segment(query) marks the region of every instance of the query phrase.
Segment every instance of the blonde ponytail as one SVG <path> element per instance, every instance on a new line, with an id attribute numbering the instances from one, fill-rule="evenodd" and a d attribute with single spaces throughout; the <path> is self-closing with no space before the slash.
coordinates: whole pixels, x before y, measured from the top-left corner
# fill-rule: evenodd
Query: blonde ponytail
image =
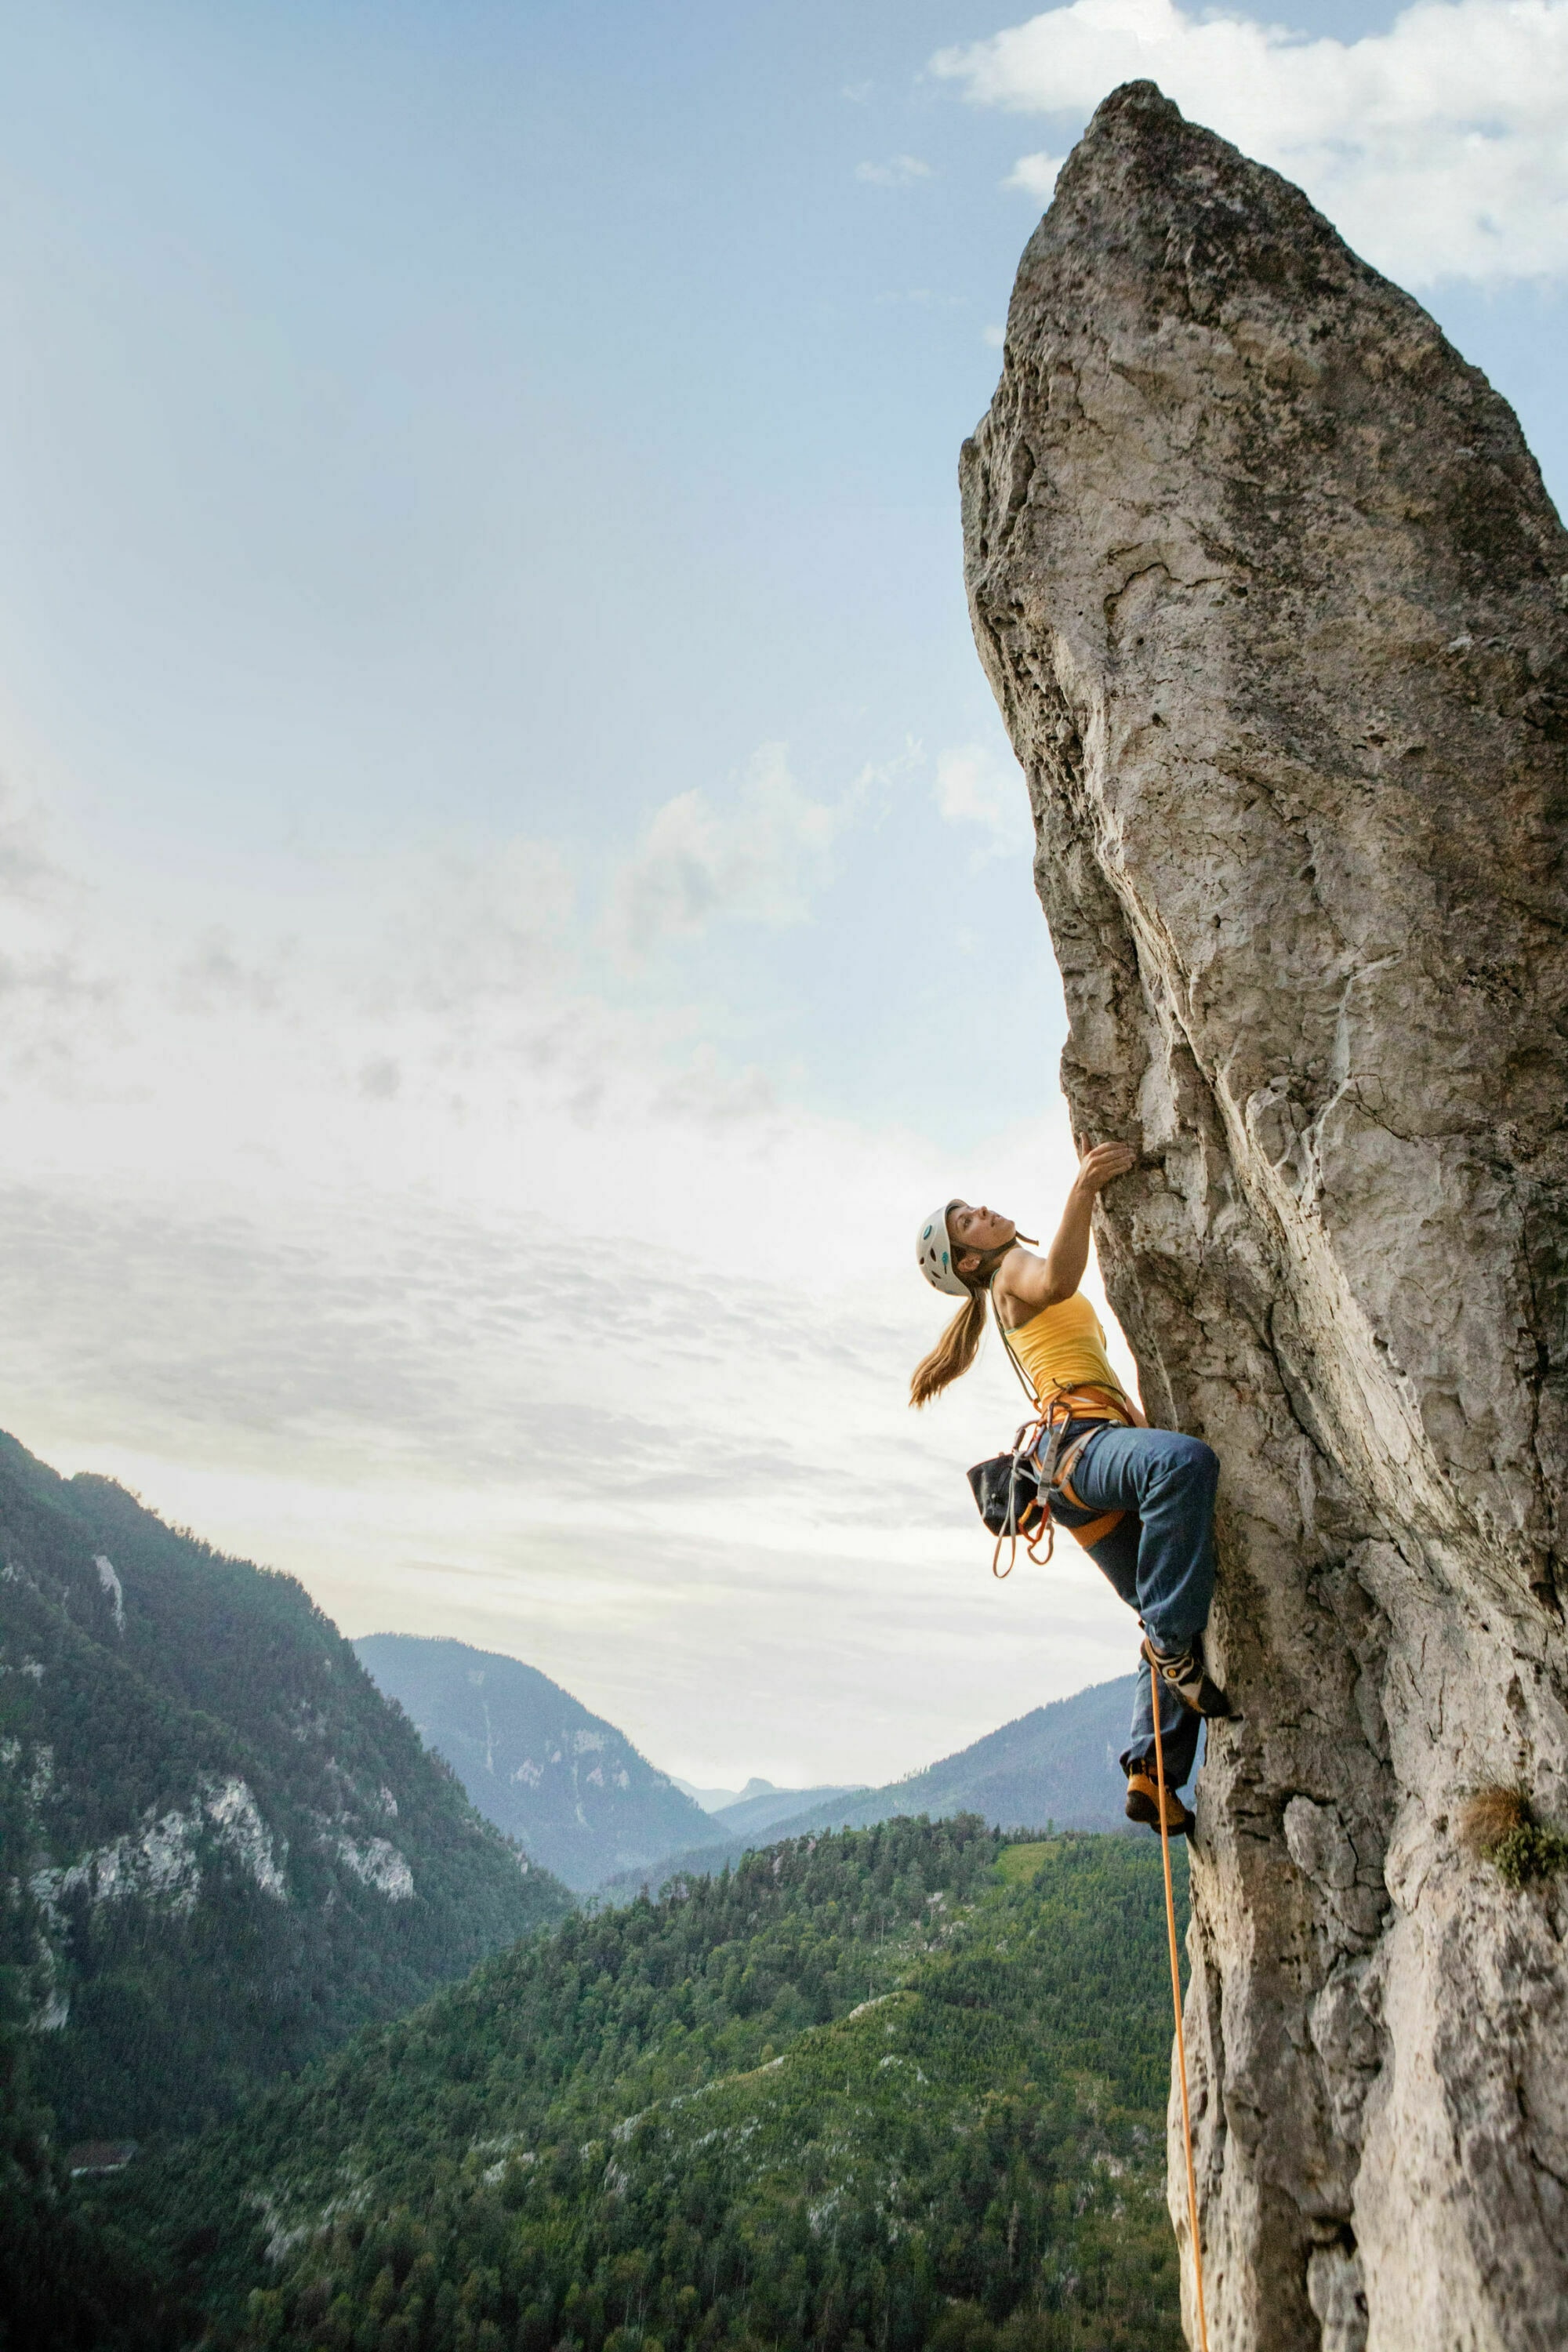
<path id="1" fill-rule="evenodd" d="M 971 1288 L 969 1297 L 931 1350 L 916 1368 L 911 1379 L 910 1402 L 915 1408 L 922 1407 L 969 1370 L 974 1360 L 986 1325 L 988 1287 Z"/>

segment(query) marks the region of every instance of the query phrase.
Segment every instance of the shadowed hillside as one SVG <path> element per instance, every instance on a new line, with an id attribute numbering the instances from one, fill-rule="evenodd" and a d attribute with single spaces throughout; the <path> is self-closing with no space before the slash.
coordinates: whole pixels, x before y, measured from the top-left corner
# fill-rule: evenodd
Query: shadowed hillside
<path id="1" fill-rule="evenodd" d="M 225 1557 L 163 1524 L 121 1487 L 96 1476 L 65 1480 L 0 1436 L 0 1830 L 5 1843 L 0 1962 L 19 1972 L 37 2095 L 55 2108 L 60 2138 L 148 2135 L 198 2126 L 260 2081 L 301 2065 L 369 2020 L 391 2015 L 570 1907 L 570 1897 L 469 1807 L 455 1778 L 375 1688 L 343 1639 L 293 1579 Z"/>
<path id="2" fill-rule="evenodd" d="M 355 1652 L 380 1688 L 401 1704 L 423 1736 L 457 1770 L 472 1801 L 539 1862 L 575 1889 L 590 1890 L 610 1875 L 711 1835 L 703 1810 L 651 1765 L 613 1725 L 595 1716 L 547 1676 L 515 1659 L 443 1638 L 381 1633 L 354 1642 Z"/>

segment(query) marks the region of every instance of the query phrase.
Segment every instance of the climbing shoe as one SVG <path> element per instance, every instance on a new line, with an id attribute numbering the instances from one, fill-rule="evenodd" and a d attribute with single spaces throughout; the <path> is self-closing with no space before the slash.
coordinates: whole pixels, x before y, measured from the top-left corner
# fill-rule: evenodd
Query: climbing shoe
<path id="1" fill-rule="evenodd" d="M 1235 1713 L 1225 1693 L 1211 1680 L 1205 1666 L 1201 1636 L 1194 1636 L 1191 1643 L 1173 1652 L 1161 1652 L 1147 1638 L 1142 1644 L 1144 1655 L 1163 1680 L 1189 1709 L 1205 1718 L 1230 1719 Z"/>
<path id="2" fill-rule="evenodd" d="M 1131 1821 L 1158 1829 L 1161 1822 L 1160 1795 L 1153 1759 L 1144 1759 L 1129 1766 L 1125 1813 Z M 1167 1788 L 1164 1800 L 1166 1830 L 1173 1835 L 1188 1836 L 1195 1826 L 1195 1819 L 1173 1790 Z"/>

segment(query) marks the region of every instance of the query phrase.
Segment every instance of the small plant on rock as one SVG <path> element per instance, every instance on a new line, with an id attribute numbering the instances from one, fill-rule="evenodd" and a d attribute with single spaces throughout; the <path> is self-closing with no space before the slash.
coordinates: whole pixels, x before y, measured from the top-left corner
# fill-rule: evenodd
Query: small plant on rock
<path id="1" fill-rule="evenodd" d="M 1514 1787 L 1489 1786 L 1479 1790 L 1466 1805 L 1459 1822 L 1459 1842 L 1479 1859 L 1489 1862 L 1509 1885 L 1518 1888 L 1568 1868 L 1568 1838 L 1539 1822 L 1526 1792 Z"/>

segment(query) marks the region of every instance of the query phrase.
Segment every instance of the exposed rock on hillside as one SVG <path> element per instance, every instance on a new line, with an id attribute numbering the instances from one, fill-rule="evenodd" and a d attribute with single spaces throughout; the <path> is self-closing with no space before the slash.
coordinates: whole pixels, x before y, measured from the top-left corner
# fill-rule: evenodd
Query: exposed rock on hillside
<path id="1" fill-rule="evenodd" d="M 1568 1926 L 1562 1877 L 1510 1888 L 1456 1833 L 1468 1791 L 1521 1784 L 1546 1824 L 1568 1828 L 1564 1510 L 1568 1506 L 1568 545 L 1511 413 L 1415 302 L 1355 258 L 1298 191 L 1198 129 L 1143 82 L 1105 101 L 1020 266 L 997 396 L 963 460 L 967 574 L 976 640 L 1031 785 L 1040 880 L 1072 1024 L 1063 1075 L 1078 1128 L 1137 1141 L 1140 1169 L 1108 1195 L 1100 1244 L 1111 1297 L 1139 1355 L 1151 1413 L 1208 1437 L 1225 1460 L 1216 1655 L 1246 1719 L 1214 1738 L 1201 1789 L 1189 2016 L 1213 2340 L 1217 2347 L 1558 2347 L 1568 2338 Z"/>

